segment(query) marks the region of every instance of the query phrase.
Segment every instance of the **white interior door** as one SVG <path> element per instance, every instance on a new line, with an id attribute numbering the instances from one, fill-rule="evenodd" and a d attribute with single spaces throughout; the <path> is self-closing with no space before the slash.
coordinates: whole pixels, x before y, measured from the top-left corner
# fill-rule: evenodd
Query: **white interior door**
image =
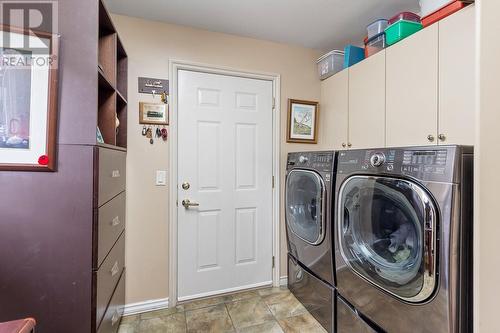
<path id="1" fill-rule="evenodd" d="M 273 89 L 271 81 L 180 70 L 178 74 L 178 274 L 178 300 L 184 300 L 237 290 L 271 284 L 272 278 L 272 108 Z M 184 207 L 182 202 L 186 199 L 200 206 Z"/>

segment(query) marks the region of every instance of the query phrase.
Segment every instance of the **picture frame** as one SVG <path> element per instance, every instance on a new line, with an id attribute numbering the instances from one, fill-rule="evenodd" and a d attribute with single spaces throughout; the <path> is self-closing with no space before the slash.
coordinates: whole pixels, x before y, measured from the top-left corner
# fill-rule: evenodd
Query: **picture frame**
<path id="1" fill-rule="evenodd" d="M 3 65 L 0 69 L 0 100 L 4 101 L 0 105 L 0 171 L 56 171 L 56 150 L 58 98 L 58 77 L 59 35 L 51 33 L 26 29 L 4 25 L 0 25 L 0 60 Z"/>
<path id="2" fill-rule="evenodd" d="M 160 125 L 168 125 L 169 123 L 168 104 L 162 103 L 139 102 L 139 124 Z"/>
<path id="3" fill-rule="evenodd" d="M 287 136 L 287 143 L 300 143 L 317 144 L 319 108 L 319 103 L 314 101 L 307 101 L 303 100 L 289 99 L 288 102 Z"/>

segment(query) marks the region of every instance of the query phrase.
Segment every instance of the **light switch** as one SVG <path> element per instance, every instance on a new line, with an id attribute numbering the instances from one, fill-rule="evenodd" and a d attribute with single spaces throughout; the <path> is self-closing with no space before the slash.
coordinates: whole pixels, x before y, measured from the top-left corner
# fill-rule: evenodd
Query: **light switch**
<path id="1" fill-rule="evenodd" d="M 164 170 L 157 170 L 156 173 L 156 186 L 166 186 L 166 171 Z"/>

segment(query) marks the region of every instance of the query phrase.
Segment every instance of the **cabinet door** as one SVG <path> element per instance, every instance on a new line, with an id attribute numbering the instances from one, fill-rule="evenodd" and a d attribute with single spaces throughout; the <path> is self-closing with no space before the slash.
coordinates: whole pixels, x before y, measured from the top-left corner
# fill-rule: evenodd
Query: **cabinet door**
<path id="1" fill-rule="evenodd" d="M 439 135 L 438 139 L 440 144 L 461 144 L 474 145 L 475 100 L 475 9 L 472 5 L 439 22 Z"/>
<path id="2" fill-rule="evenodd" d="M 345 145 L 347 144 L 348 122 L 348 70 L 344 70 L 325 80 L 321 84 L 320 122 L 325 122 L 329 125 L 324 127 L 327 128 L 318 134 L 321 135 L 321 141 L 333 149 L 345 149 Z"/>
<path id="3" fill-rule="evenodd" d="M 385 146 L 385 51 L 382 51 L 349 68 L 349 142 L 353 148 L 380 148 Z"/>
<path id="4" fill-rule="evenodd" d="M 403 146 L 436 144 L 437 129 L 438 87 L 438 24 L 426 28 L 391 47 L 386 50 L 386 70 L 387 80 L 386 89 L 386 142 L 387 146 Z"/>

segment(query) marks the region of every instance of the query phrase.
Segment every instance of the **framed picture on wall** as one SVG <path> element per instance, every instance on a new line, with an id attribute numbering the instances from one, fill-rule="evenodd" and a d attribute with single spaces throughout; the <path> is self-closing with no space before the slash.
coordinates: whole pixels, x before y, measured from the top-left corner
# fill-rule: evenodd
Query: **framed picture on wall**
<path id="1" fill-rule="evenodd" d="M 168 125 L 169 121 L 168 112 L 168 104 L 162 103 L 154 103 L 140 102 L 139 111 L 139 124 L 162 125 Z"/>
<path id="2" fill-rule="evenodd" d="M 319 102 L 289 99 L 288 101 L 287 142 L 292 143 L 309 143 L 313 144 L 317 143 L 317 124 L 319 112 Z"/>
<path id="3" fill-rule="evenodd" d="M 57 73 L 59 36 L 52 34 L 0 25 L 0 170 L 27 171 L 54 171 L 56 164 L 57 93 Z"/>

